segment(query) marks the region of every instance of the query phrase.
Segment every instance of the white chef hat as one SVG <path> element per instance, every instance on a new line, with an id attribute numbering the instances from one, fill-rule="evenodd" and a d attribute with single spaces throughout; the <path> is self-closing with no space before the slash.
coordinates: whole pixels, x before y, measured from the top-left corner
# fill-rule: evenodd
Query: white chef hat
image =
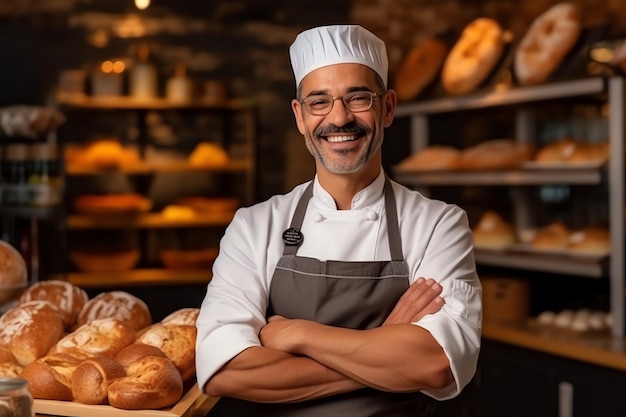
<path id="1" fill-rule="evenodd" d="M 312 71 L 325 66 L 344 63 L 356 63 L 365 65 L 374 70 L 380 77 L 387 88 L 388 66 L 388 58 L 384 42 L 369 31 L 358 25 L 333 25 L 313 28 L 300 33 L 290 47 L 290 56 L 297 87 L 305 76 Z"/>

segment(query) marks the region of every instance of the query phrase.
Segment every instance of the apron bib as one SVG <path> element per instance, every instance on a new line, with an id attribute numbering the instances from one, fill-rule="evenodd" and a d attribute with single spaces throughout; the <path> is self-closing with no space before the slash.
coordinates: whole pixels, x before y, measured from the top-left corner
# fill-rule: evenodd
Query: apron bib
<path id="1" fill-rule="evenodd" d="M 270 291 L 267 317 L 276 314 L 292 319 L 306 319 L 333 326 L 362 330 L 379 327 L 390 313 L 400 297 L 410 285 L 408 267 L 403 258 L 394 195 L 388 178 L 385 183 L 385 204 L 391 257 L 390 261 L 353 262 L 335 261 L 322 261 L 312 258 L 296 256 L 298 245 L 286 245 L 273 275 Z M 249 404 L 250 416 L 265 417 L 323 417 L 330 416 L 353 417 L 404 417 L 427 416 L 435 401 L 421 393 L 397 394 L 366 388 L 356 391 L 298 403 L 282 404 L 250 403 L 234 400 L 238 407 Z M 313 187 L 313 181 L 301 197 L 291 223 L 291 228 L 300 230 Z"/>

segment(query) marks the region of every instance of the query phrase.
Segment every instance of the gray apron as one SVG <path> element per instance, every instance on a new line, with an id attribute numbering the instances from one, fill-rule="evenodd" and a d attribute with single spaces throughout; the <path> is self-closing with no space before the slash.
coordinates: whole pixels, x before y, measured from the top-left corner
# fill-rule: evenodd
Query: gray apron
<path id="1" fill-rule="evenodd" d="M 390 182 L 386 179 L 384 191 L 389 243 L 392 260 L 359 262 L 325 261 L 295 255 L 299 246 L 298 238 L 288 242 L 274 272 L 270 289 L 267 317 L 277 314 L 292 319 L 306 319 L 333 326 L 362 330 L 379 327 L 390 313 L 400 297 L 409 286 L 409 274 L 407 265 L 403 258 L 394 194 Z M 239 412 L 229 414 L 264 417 L 340 417 L 384 417 L 427 416 L 434 405 L 434 400 L 421 393 L 397 394 L 366 388 L 357 391 L 296 403 L 282 404 L 248 403 L 256 411 L 244 414 L 241 402 Z M 309 200 L 312 196 L 313 182 L 311 182 L 299 201 L 289 229 L 296 232 L 300 230 Z"/>

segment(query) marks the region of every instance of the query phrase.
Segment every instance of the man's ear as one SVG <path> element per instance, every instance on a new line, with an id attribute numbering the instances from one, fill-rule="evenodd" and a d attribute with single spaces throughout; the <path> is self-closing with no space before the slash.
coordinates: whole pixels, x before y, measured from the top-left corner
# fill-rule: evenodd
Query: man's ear
<path id="1" fill-rule="evenodd" d="M 305 134 L 305 126 L 303 118 L 302 105 L 297 99 L 292 99 L 291 104 L 295 119 L 297 127 L 300 133 L 303 135 Z"/>
<path id="2" fill-rule="evenodd" d="M 385 128 L 389 127 L 392 123 L 394 118 L 395 110 L 397 106 L 397 96 L 395 90 L 389 89 L 386 94 L 385 97 L 383 111 L 384 111 L 383 118 L 383 125 Z"/>

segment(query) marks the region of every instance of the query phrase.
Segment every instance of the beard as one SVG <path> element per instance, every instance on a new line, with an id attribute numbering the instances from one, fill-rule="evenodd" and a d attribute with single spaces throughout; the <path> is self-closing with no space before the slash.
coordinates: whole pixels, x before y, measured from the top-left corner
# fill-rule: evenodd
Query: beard
<path id="1" fill-rule="evenodd" d="M 330 172 L 336 174 L 349 174 L 354 173 L 363 168 L 380 147 L 382 143 L 382 129 L 377 129 L 377 135 L 372 136 L 372 129 L 368 126 L 360 124 L 356 122 L 351 122 L 343 126 L 327 125 L 318 127 L 313 133 L 305 132 L 305 144 L 308 150 L 314 158 L 318 161 Z M 356 135 L 359 140 L 369 140 L 367 146 L 359 148 L 359 154 L 354 157 L 350 158 L 356 150 L 325 151 L 320 144 L 327 139 L 322 138 L 331 134 L 337 134 Z"/>

